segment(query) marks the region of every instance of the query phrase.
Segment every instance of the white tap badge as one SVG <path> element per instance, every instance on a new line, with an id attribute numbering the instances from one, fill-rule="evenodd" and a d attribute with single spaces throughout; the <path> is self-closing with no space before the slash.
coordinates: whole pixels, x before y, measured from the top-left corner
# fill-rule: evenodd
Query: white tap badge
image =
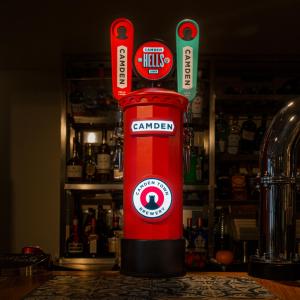
<path id="1" fill-rule="evenodd" d="M 170 208 L 172 204 L 172 194 L 170 189 L 166 183 L 158 179 L 154 178 L 149 178 L 140 182 L 135 188 L 133 192 L 133 204 L 137 212 L 142 216 L 146 218 L 152 219 L 156 219 L 161 217 L 167 213 Z"/>
<path id="2" fill-rule="evenodd" d="M 189 46 L 185 46 L 184 48 L 183 46 L 183 56 L 182 73 L 183 71 L 182 78 L 183 78 L 182 83 L 182 88 L 185 89 L 189 89 L 193 88 L 193 48 Z"/>
<path id="3" fill-rule="evenodd" d="M 139 134 L 141 133 L 146 134 L 156 133 L 166 134 L 170 134 L 174 133 L 175 129 L 175 126 L 173 121 L 161 120 L 141 120 L 137 121 L 133 121 L 131 125 L 131 129 L 132 133 Z"/>
<path id="4" fill-rule="evenodd" d="M 118 46 L 117 49 L 117 87 L 120 88 L 126 88 L 127 86 L 127 56 L 128 58 L 127 51 L 128 53 L 127 48 L 126 46 Z"/>

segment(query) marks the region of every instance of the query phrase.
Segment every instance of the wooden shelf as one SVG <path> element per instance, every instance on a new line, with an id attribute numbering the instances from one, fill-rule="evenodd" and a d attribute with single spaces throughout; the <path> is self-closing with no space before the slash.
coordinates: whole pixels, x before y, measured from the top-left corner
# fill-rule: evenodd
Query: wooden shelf
<path id="1" fill-rule="evenodd" d="M 120 191 L 123 190 L 123 183 L 109 183 L 105 184 L 91 183 L 65 183 L 64 188 L 66 190 L 90 190 L 94 191 L 101 190 L 116 190 Z M 185 192 L 194 191 L 209 191 L 210 189 L 209 185 L 201 184 L 186 184 L 182 187 Z"/>
<path id="2" fill-rule="evenodd" d="M 64 189 L 67 190 L 89 190 L 93 191 L 102 190 L 123 190 L 123 184 L 121 183 L 110 183 L 106 184 L 88 183 L 67 183 L 64 185 Z"/>

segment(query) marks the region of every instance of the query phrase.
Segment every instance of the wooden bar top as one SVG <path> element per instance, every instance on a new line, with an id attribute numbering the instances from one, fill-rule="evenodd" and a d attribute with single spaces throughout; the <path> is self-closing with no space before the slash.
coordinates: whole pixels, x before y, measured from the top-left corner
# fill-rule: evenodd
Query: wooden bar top
<path id="1" fill-rule="evenodd" d="M 56 275 L 65 275 L 88 276 L 102 275 L 111 276 L 115 276 L 120 273 L 117 271 L 104 271 L 100 272 L 94 271 L 46 271 L 41 273 L 26 277 L 24 276 L 6 276 L 0 277 L 0 299 L 11 300 L 15 300 L 22 299 L 27 294 L 44 283 L 49 279 Z M 187 273 L 199 276 L 207 275 L 212 276 L 223 276 L 246 277 L 253 279 L 267 289 L 271 293 L 274 295 L 274 299 L 291 300 L 296 300 L 300 299 L 300 282 L 279 282 L 251 277 L 244 272 L 195 272 L 193 273 Z"/>

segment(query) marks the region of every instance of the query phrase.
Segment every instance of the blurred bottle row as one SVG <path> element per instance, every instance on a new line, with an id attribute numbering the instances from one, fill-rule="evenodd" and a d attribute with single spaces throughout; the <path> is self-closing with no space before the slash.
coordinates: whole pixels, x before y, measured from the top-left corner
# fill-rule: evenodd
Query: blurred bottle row
<path id="1" fill-rule="evenodd" d="M 67 163 L 66 172 L 67 182 L 87 182 L 91 183 L 95 182 L 102 183 L 106 183 L 112 181 L 121 181 L 123 178 L 123 168 L 122 164 L 123 150 L 123 142 L 122 135 L 118 133 L 118 126 L 115 131 L 110 131 L 109 141 L 107 137 L 108 136 L 106 128 L 101 130 L 102 131 L 88 132 L 87 133 L 85 138 L 85 134 L 78 134 L 73 138 L 72 149 L 72 155 Z"/>
<path id="2" fill-rule="evenodd" d="M 80 209 L 74 209 L 71 224 L 67 224 L 66 229 L 66 238 L 65 257 L 112 257 L 119 254 L 120 249 L 120 239 L 122 236 L 122 231 L 123 217 L 122 208 L 117 209 L 109 205 L 98 204 L 97 208 L 84 206 Z"/>
<path id="3" fill-rule="evenodd" d="M 216 196 L 217 200 L 235 200 L 240 201 L 249 200 L 254 201 L 259 199 L 258 180 L 257 182 L 258 168 L 255 166 L 253 167 L 252 163 L 232 163 L 231 161 L 231 166 L 227 169 L 220 167 L 216 170 Z"/>
<path id="4" fill-rule="evenodd" d="M 190 269 L 200 269 L 205 267 L 207 263 L 208 241 L 208 235 L 207 220 L 205 220 L 201 217 L 193 218 L 186 218 L 186 223 L 184 226 L 184 235 L 186 251 L 185 260 L 186 266 Z"/>
<path id="5" fill-rule="evenodd" d="M 281 95 L 285 94 L 294 95 L 298 95 L 300 91 L 300 79 L 297 77 L 292 77 L 287 79 L 276 82 L 272 82 L 272 80 L 263 81 L 265 80 L 255 81 L 246 82 L 244 81 L 238 82 L 234 85 L 229 85 L 224 88 L 224 94 L 235 95 L 277 95 L 275 94 Z"/>
<path id="6" fill-rule="evenodd" d="M 256 123 L 252 115 L 248 115 L 245 120 L 244 117 L 234 116 L 225 116 L 221 111 L 216 117 L 216 153 L 226 153 L 234 155 L 239 154 L 254 154 L 259 152 L 260 146 L 262 142 L 263 137 L 267 128 L 267 117 L 268 116 L 264 115 L 260 118 L 256 118 Z M 260 124 L 259 126 L 256 124 Z"/>

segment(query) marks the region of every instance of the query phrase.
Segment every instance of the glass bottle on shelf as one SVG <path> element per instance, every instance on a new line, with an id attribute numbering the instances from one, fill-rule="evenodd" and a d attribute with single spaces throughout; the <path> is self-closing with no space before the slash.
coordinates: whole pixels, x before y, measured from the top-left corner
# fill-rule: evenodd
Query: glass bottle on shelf
<path id="1" fill-rule="evenodd" d="M 197 154 L 196 169 L 196 181 L 200 183 L 201 182 L 203 182 L 203 166 L 204 154 L 204 149 L 200 149 L 202 148 L 200 147 L 197 148 L 198 156 Z"/>
<path id="2" fill-rule="evenodd" d="M 66 170 L 67 180 L 69 182 L 78 182 L 82 181 L 83 169 L 83 163 L 79 157 L 77 149 L 77 141 L 75 137 L 73 139 L 73 148 L 72 155 L 71 159 L 67 162 L 67 166 Z"/>
<path id="3" fill-rule="evenodd" d="M 255 136 L 257 127 L 254 121 L 253 120 L 253 116 L 249 115 L 247 119 L 242 123 L 241 130 L 240 148 L 240 152 L 246 154 L 253 154 L 255 146 Z"/>
<path id="4" fill-rule="evenodd" d="M 260 150 L 261 144 L 263 140 L 267 127 L 267 116 L 265 115 L 262 116 L 261 124 L 257 129 L 255 136 L 255 153 L 258 154 Z"/>
<path id="5" fill-rule="evenodd" d="M 240 134 L 241 133 L 240 131 L 241 129 L 238 123 L 238 117 L 234 116 L 233 117 L 232 123 L 229 130 L 227 145 L 227 150 L 228 154 L 232 154 L 233 155 L 238 154 L 239 150 Z"/>
<path id="6" fill-rule="evenodd" d="M 107 256 L 108 250 L 108 227 L 106 221 L 107 217 L 106 216 L 106 210 L 102 208 L 104 207 L 102 205 L 98 205 L 98 213 L 97 226 L 97 230 L 99 238 L 99 248 L 98 250 L 99 256 Z"/>
<path id="7" fill-rule="evenodd" d="M 118 240 L 118 232 L 122 231 L 119 225 L 119 218 L 115 213 L 113 216 L 112 227 L 110 230 L 108 238 L 108 252 L 112 254 L 116 253 Z"/>
<path id="8" fill-rule="evenodd" d="M 98 250 L 99 246 L 98 245 L 99 237 L 96 231 L 96 219 L 94 215 L 91 220 L 91 228 L 90 232 L 88 236 L 88 255 L 91 257 L 95 257 L 98 255 L 99 249 Z"/>
<path id="9" fill-rule="evenodd" d="M 84 253 L 84 245 L 82 237 L 80 234 L 78 217 L 76 215 L 73 217 L 72 224 L 72 229 L 71 234 L 70 236 L 66 242 L 66 256 L 69 257 L 82 257 Z"/>
<path id="10" fill-rule="evenodd" d="M 226 151 L 226 147 L 228 131 L 228 125 L 227 121 L 226 121 L 223 113 L 221 112 L 217 115 L 216 120 L 216 152 L 223 153 Z"/>
<path id="11" fill-rule="evenodd" d="M 120 138 L 117 138 L 116 140 L 116 144 L 113 161 L 113 180 L 116 181 L 122 181 L 123 177 L 123 151 L 122 142 Z"/>
<path id="12" fill-rule="evenodd" d="M 207 249 L 207 241 L 208 237 L 207 236 L 207 232 L 204 228 L 203 223 L 203 219 L 200 217 L 198 217 L 197 220 L 197 225 L 195 231 L 195 239 L 194 237 L 195 251 L 197 252 L 206 253 Z"/>
<path id="13" fill-rule="evenodd" d="M 89 182 L 93 182 L 95 180 L 96 170 L 96 162 L 93 153 L 92 148 L 92 144 L 89 143 L 88 146 L 87 154 L 85 160 L 85 180 Z"/>
<path id="14" fill-rule="evenodd" d="M 99 148 L 99 150 L 97 154 L 97 158 L 96 175 L 98 181 L 103 182 L 107 182 L 110 180 L 111 168 L 111 160 L 110 149 L 107 143 L 106 134 L 106 129 L 102 129 L 102 143 Z"/>
<path id="15" fill-rule="evenodd" d="M 193 233 L 192 222 L 192 218 L 187 218 L 187 223 L 186 227 L 184 231 L 185 243 L 186 250 L 190 250 L 195 248 L 194 244 Z"/>
<path id="16" fill-rule="evenodd" d="M 246 168 L 242 167 L 238 168 L 239 167 L 233 167 L 233 173 L 231 177 L 232 189 L 232 196 L 233 200 L 242 201 L 247 200 L 247 184 L 248 172 Z"/>
<path id="17" fill-rule="evenodd" d="M 80 88 L 78 84 L 78 82 L 74 81 L 71 86 L 71 91 L 69 97 L 71 109 L 71 112 L 73 116 L 83 115 L 85 112 L 84 99 L 84 95 Z"/>
<path id="18" fill-rule="evenodd" d="M 215 243 L 214 248 L 215 252 L 219 251 L 220 250 L 232 250 L 233 248 L 233 232 L 232 221 L 229 214 L 229 210 L 228 207 L 217 207 L 217 209 L 219 213 L 219 215 L 217 223 L 215 227 Z"/>
<path id="19" fill-rule="evenodd" d="M 192 146 L 191 145 L 190 152 L 190 166 L 189 170 L 185 172 L 184 177 L 184 182 L 187 184 L 192 184 L 196 183 L 197 179 L 197 151 L 196 147 Z"/>

